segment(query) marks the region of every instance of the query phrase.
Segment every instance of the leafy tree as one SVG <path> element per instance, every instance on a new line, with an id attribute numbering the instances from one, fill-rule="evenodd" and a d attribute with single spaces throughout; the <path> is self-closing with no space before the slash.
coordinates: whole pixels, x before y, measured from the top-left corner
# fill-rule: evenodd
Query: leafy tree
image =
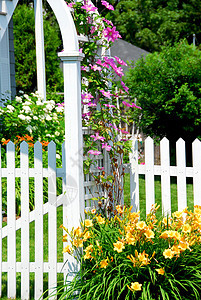
<path id="1" fill-rule="evenodd" d="M 17 6 L 13 17 L 14 25 L 14 39 L 15 55 L 16 81 L 17 89 L 26 92 L 30 92 L 35 90 L 37 86 L 36 69 L 35 35 L 35 28 L 34 11 L 31 5 L 22 4 Z M 45 47 L 46 69 L 46 75 L 47 85 L 51 91 L 52 90 L 63 91 L 63 77 L 62 72 L 59 66 L 61 62 L 57 56 L 57 52 L 61 50 L 61 42 L 59 29 L 58 25 L 53 17 L 49 14 L 45 14 L 44 19 L 44 39 Z"/>
<path id="2" fill-rule="evenodd" d="M 199 45 L 201 38 L 201 29 L 200 25 L 201 19 L 201 2 L 198 0 L 121 0 L 117 1 L 113 0 L 109 1 L 115 6 L 115 10 L 110 12 L 110 14 L 106 16 L 111 19 L 124 39 L 133 44 L 151 52 L 161 50 L 161 47 L 165 45 L 172 45 L 185 37 L 191 44 L 193 37 L 194 32 L 197 38 L 197 42 Z"/>
<path id="3" fill-rule="evenodd" d="M 201 138 L 201 53 L 195 46 L 189 45 L 185 40 L 172 47 L 164 47 L 160 53 L 155 53 L 147 55 L 145 59 L 141 59 L 136 63 L 135 68 L 129 70 L 127 76 L 126 82 L 130 89 L 130 94 L 137 99 L 138 104 L 142 107 L 141 115 L 139 119 L 138 124 L 147 135 L 160 138 L 165 136 L 171 140 L 176 140 L 181 137 L 188 141 L 192 141 L 197 137 Z M 135 113 L 139 116 L 137 109 Z"/>

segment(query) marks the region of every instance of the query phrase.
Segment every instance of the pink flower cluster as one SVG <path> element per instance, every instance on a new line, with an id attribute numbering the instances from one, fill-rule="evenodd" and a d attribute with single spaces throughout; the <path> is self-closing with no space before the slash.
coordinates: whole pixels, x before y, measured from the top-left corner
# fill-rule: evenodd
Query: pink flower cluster
<path id="1" fill-rule="evenodd" d="M 102 5 L 104 6 L 109 10 L 114 10 L 114 7 L 106 1 L 102 0 L 101 1 Z"/>

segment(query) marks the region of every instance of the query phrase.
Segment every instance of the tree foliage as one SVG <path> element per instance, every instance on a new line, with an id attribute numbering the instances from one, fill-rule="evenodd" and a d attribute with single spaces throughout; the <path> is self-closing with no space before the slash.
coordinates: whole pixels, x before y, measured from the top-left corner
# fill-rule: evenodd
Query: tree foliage
<path id="1" fill-rule="evenodd" d="M 196 34 L 197 42 L 199 45 L 201 38 L 201 29 L 200 25 L 201 19 L 201 2 L 198 0 L 122 0 L 116 1 L 109 1 L 114 4 L 115 8 L 114 12 L 110 12 L 110 16 L 109 16 L 120 33 L 125 40 L 150 52 L 161 50 L 161 47 L 165 45 L 173 45 L 181 39 L 186 38 L 192 44 L 193 34 Z"/>
<path id="2" fill-rule="evenodd" d="M 197 136 L 201 138 L 201 52 L 195 46 L 190 45 L 185 41 L 178 43 L 172 47 L 164 47 L 160 53 L 155 53 L 147 55 L 145 59 L 142 59 L 137 62 L 135 68 L 129 70 L 126 81 L 127 84 L 130 88 L 130 94 L 137 99 L 138 103 L 142 108 L 142 114 L 138 120 L 138 124 L 142 129 L 144 133 L 153 137 L 166 137 L 174 141 L 180 137 L 190 141 L 194 140 Z"/>
<path id="3" fill-rule="evenodd" d="M 36 63 L 35 40 L 35 26 L 34 11 L 31 5 L 22 4 L 17 6 L 13 17 L 14 27 L 14 39 L 16 70 L 16 84 L 18 90 L 22 90 L 26 92 L 30 92 L 36 90 L 37 85 L 36 70 Z M 57 57 L 57 53 L 61 48 L 61 42 L 59 29 L 58 25 L 52 15 L 44 12 L 44 36 L 45 48 L 46 70 L 46 75 L 47 85 L 51 90 L 55 90 L 62 91 L 63 83 L 63 77 L 61 69 L 59 68 L 60 62 L 59 58 Z"/>

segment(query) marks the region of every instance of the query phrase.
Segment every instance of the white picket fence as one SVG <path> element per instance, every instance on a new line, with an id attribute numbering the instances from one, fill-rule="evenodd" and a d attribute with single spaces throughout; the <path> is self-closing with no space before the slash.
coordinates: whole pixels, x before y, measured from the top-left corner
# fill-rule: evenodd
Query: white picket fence
<path id="1" fill-rule="evenodd" d="M 48 146 L 48 168 L 43 168 L 42 145 L 38 141 L 34 146 L 34 167 L 29 169 L 29 162 L 28 143 L 22 142 L 20 146 L 20 168 L 15 168 L 15 146 L 11 141 L 7 145 L 7 164 L 6 168 L 0 168 L 0 212 L 2 209 L 2 183 L 1 178 L 7 178 L 7 225 L 2 228 L 2 217 L 0 217 L 0 295 L 2 298 L 2 273 L 7 272 L 7 297 L 13 299 L 16 297 L 16 273 L 21 272 L 21 300 L 30 299 L 30 273 L 35 273 L 34 286 L 34 298 L 39 299 L 43 292 L 43 277 L 44 273 L 48 273 L 48 289 L 57 287 L 57 274 L 62 272 L 65 276 L 68 271 L 68 267 L 65 263 L 68 255 L 64 254 L 62 263 L 57 261 L 57 227 L 62 224 L 57 224 L 57 207 L 63 206 L 63 220 L 65 225 L 67 215 L 74 213 L 68 211 L 68 201 L 72 201 L 73 193 L 76 193 L 76 183 L 74 189 L 66 187 L 65 171 L 63 167 L 59 168 L 56 167 L 56 146 L 54 142 L 50 142 Z M 21 217 L 16 220 L 16 206 L 15 191 L 16 193 L 15 181 L 16 177 L 21 178 Z M 87 176 L 84 181 L 86 206 L 90 205 L 89 199 L 93 196 L 96 191 L 92 179 Z M 44 261 L 43 253 L 44 237 L 43 222 L 44 224 L 43 216 L 48 213 L 48 262 Z M 34 178 L 35 194 L 35 209 L 30 212 L 29 207 L 29 178 Z M 34 251 L 31 247 L 30 242 L 30 223 L 35 222 L 35 262 L 30 262 L 30 251 Z M 21 261 L 16 261 L 16 231 L 21 229 Z M 57 177 L 62 177 L 63 187 L 66 192 L 57 197 L 57 186 L 56 181 Z M 48 178 L 48 201 L 44 205 L 43 196 L 44 190 L 43 183 L 44 178 Z M 2 240 L 7 238 L 7 260 L 2 260 L 3 257 Z M 65 166 L 65 162 L 64 143 L 62 149 L 62 166 Z M 103 165 L 103 156 L 99 155 L 98 162 L 99 167 Z M 60 238 L 62 239 L 62 230 Z M 96 168 L 96 173 L 99 172 Z"/>
<path id="2" fill-rule="evenodd" d="M 76 182 L 74 190 L 66 185 L 65 171 L 63 167 L 59 168 L 56 167 L 56 146 L 54 142 L 49 143 L 48 148 L 48 167 L 43 167 L 42 146 L 38 141 L 34 147 L 34 167 L 29 168 L 29 156 L 27 143 L 23 142 L 20 146 L 20 167 L 15 168 L 15 145 L 10 141 L 7 146 L 7 163 L 6 167 L 0 167 L 0 178 L 7 178 L 7 225 L 3 227 L 2 219 L 0 216 L 0 297 L 2 297 L 2 273 L 7 273 L 7 297 L 13 299 L 16 297 L 16 272 L 21 273 L 21 300 L 30 299 L 30 273 L 34 273 L 34 299 L 39 299 L 43 292 L 43 279 L 44 273 L 48 273 L 48 285 L 49 289 L 57 287 L 57 273 L 63 273 L 65 277 L 69 270 L 66 261 L 67 257 L 64 253 L 63 261 L 57 262 L 57 229 L 60 224 L 57 224 L 57 207 L 63 206 L 63 219 L 65 224 L 67 214 L 73 214 L 68 209 L 68 203 L 76 192 Z M 186 183 L 186 177 L 193 177 L 194 204 L 201 205 L 201 142 L 197 140 L 193 143 L 193 167 L 186 167 L 185 148 L 185 142 L 181 139 L 177 142 L 176 149 L 177 166 L 170 166 L 170 159 L 169 142 L 165 137 L 160 144 L 160 165 L 154 165 L 154 144 L 151 138 L 145 139 L 145 165 L 138 164 L 138 141 L 133 139 L 133 148 L 130 158 L 130 163 L 127 167 L 127 171 L 130 175 L 131 204 L 135 210 L 140 209 L 139 184 L 139 177 L 141 174 L 145 175 L 146 201 L 146 212 L 149 212 L 151 205 L 155 203 L 154 180 L 155 175 L 161 176 L 161 193 L 163 213 L 166 214 L 171 212 L 171 202 L 170 179 L 172 175 L 177 177 L 178 210 L 181 210 L 187 206 Z M 92 176 L 86 174 L 84 183 L 85 193 L 85 207 L 91 207 L 90 198 L 95 196 L 96 189 Z M 16 193 L 15 180 L 17 176 L 21 181 L 21 218 L 16 220 L 16 214 L 15 191 Z M 44 241 L 43 218 L 44 214 L 48 214 L 48 261 L 44 261 L 43 250 Z M 29 212 L 29 178 L 34 178 L 35 192 L 35 209 Z M 35 257 L 34 262 L 30 261 L 30 251 L 32 251 L 30 243 L 30 223 L 35 222 Z M 16 231 L 21 229 L 21 261 L 16 261 Z M 57 177 L 61 177 L 63 184 L 63 190 L 68 191 L 57 197 Z M 43 184 L 44 177 L 48 179 L 48 201 L 44 204 L 43 197 L 44 189 Z M 101 155 L 98 158 L 97 166 L 104 167 L 109 171 L 108 160 Z M 0 179 L 0 212 L 2 209 L 2 182 Z M 6 259 L 3 247 L 3 239 L 7 239 Z M 65 166 L 65 161 L 64 144 L 62 150 L 62 166 Z M 99 173 L 95 166 L 93 172 Z"/>
<path id="3" fill-rule="evenodd" d="M 145 164 L 138 164 L 138 141 L 133 138 L 132 152 L 130 156 L 130 165 L 126 172 L 130 172 L 130 192 L 131 204 L 134 208 L 134 210 L 140 210 L 139 183 L 139 175 L 145 175 L 146 208 L 146 213 L 149 213 L 151 207 L 155 202 L 155 197 L 154 176 L 157 175 L 161 176 L 161 191 L 162 211 L 164 215 L 171 213 L 171 190 L 170 185 L 172 176 L 177 177 L 177 194 L 178 210 L 180 211 L 187 207 L 187 189 L 186 178 L 189 177 L 193 178 L 193 183 L 194 205 L 201 205 L 201 142 L 197 138 L 192 145 L 192 167 L 186 167 L 186 157 L 185 142 L 180 138 L 176 144 L 176 166 L 170 166 L 170 148 L 168 138 L 163 138 L 160 143 L 160 157 L 161 165 L 154 165 L 154 141 L 149 137 L 145 140 Z"/>

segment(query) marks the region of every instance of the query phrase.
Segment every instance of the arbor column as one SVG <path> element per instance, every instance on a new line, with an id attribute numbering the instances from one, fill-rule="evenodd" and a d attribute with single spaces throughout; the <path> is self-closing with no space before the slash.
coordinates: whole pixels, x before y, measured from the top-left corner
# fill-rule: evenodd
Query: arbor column
<path id="1" fill-rule="evenodd" d="M 84 212 L 84 188 L 83 165 L 83 144 L 82 127 L 81 104 L 81 75 L 80 62 L 83 58 L 85 56 L 77 51 L 71 52 L 60 52 L 59 56 L 63 62 L 64 84 L 65 122 L 65 169 L 66 176 L 65 181 L 66 203 L 65 202 L 67 219 L 64 213 L 64 226 L 70 229 L 73 227 L 79 226 L 80 217 Z"/>

